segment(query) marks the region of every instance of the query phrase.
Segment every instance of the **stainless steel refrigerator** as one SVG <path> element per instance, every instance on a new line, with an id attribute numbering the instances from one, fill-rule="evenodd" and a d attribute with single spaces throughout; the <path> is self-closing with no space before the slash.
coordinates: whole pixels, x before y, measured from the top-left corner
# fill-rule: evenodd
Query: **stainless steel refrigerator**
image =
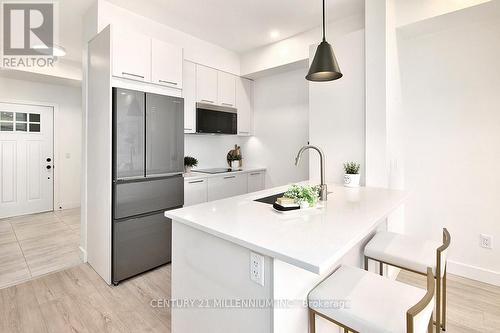
<path id="1" fill-rule="evenodd" d="M 114 284 L 133 276 L 167 263 L 171 261 L 171 220 L 164 217 L 164 211 L 181 207 L 184 202 L 183 162 L 184 154 L 184 128 L 183 99 L 118 88 L 113 88 L 113 200 L 112 279 Z"/>

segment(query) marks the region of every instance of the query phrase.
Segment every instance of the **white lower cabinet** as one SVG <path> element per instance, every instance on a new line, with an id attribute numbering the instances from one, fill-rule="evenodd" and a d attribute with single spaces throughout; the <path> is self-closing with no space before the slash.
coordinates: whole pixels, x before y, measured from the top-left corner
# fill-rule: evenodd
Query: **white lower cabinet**
<path id="1" fill-rule="evenodd" d="M 244 173 L 232 174 L 228 173 L 223 175 L 213 177 L 193 179 L 191 181 L 188 177 L 184 182 L 184 206 L 188 206 L 198 204 L 209 201 L 217 200 L 253 192 L 265 189 L 265 171 L 261 170 L 262 171 L 256 171 Z"/>
<path id="2" fill-rule="evenodd" d="M 208 183 L 207 179 L 198 179 L 194 180 L 185 180 L 184 189 L 184 206 L 188 206 L 197 204 L 207 202 L 208 194 Z"/>
<path id="3" fill-rule="evenodd" d="M 247 193 L 247 174 L 230 174 L 219 177 L 208 178 L 208 201 L 212 201 L 239 195 Z"/>
<path id="4" fill-rule="evenodd" d="M 259 191 L 265 189 L 265 173 L 264 171 L 260 171 L 258 172 L 252 172 L 248 173 L 247 192 L 249 193 Z"/>

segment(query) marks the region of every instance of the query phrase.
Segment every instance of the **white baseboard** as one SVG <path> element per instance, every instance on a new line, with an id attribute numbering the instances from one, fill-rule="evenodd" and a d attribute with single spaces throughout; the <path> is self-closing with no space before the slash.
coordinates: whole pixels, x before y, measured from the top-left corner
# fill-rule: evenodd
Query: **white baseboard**
<path id="1" fill-rule="evenodd" d="M 449 273 L 474 280 L 490 284 L 497 286 L 500 286 L 500 272 L 493 271 L 475 266 L 462 263 L 450 260 L 447 260 L 447 270 Z"/>
<path id="2" fill-rule="evenodd" d="M 84 250 L 81 246 L 79 247 L 80 253 L 80 258 L 84 264 L 85 263 L 87 262 L 87 253 L 85 249 Z"/>

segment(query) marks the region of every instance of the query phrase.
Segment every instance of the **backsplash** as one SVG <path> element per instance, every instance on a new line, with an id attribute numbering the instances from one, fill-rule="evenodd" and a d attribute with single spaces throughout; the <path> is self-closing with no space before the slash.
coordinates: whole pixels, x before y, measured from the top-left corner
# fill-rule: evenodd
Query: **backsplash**
<path id="1" fill-rule="evenodd" d="M 223 167 L 227 166 L 226 157 L 229 150 L 234 149 L 234 145 L 236 144 L 240 146 L 249 139 L 248 138 L 229 135 L 192 135 L 190 134 L 185 136 L 185 156 L 192 156 L 198 159 L 199 163 L 197 168 L 202 168 Z M 243 161 L 244 165 L 248 165 L 245 160 L 245 152 L 243 149 L 242 154 L 244 159 Z"/>

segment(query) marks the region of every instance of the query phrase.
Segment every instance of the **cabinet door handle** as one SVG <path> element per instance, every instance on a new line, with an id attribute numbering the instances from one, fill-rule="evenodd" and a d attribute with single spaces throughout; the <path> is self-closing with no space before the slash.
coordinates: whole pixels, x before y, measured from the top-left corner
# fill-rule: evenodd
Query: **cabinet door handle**
<path id="1" fill-rule="evenodd" d="M 122 75 L 126 75 L 135 77 L 144 79 L 144 76 L 139 75 L 131 73 L 126 72 L 122 72 Z"/>
<path id="2" fill-rule="evenodd" d="M 203 180 L 198 180 L 196 181 L 192 181 L 188 182 L 189 184 L 202 183 L 205 181 Z"/>
<path id="3" fill-rule="evenodd" d="M 252 176 L 259 175 L 261 174 L 259 173 L 251 173 L 250 175 Z"/>
<path id="4" fill-rule="evenodd" d="M 200 101 L 205 102 L 206 102 L 214 104 L 214 101 L 203 99 Z"/>
<path id="5" fill-rule="evenodd" d="M 227 103 L 221 103 L 221 105 L 232 106 L 233 106 L 233 104 Z"/>
<path id="6" fill-rule="evenodd" d="M 235 178 L 235 176 L 228 176 L 224 177 L 224 179 L 228 179 Z"/>
<path id="7" fill-rule="evenodd" d="M 249 132 L 247 131 L 241 131 L 238 133 L 243 134 L 249 134 Z"/>
<path id="8" fill-rule="evenodd" d="M 174 85 L 178 85 L 178 83 L 170 81 L 161 80 L 157 80 L 161 83 L 164 83 Z"/>

